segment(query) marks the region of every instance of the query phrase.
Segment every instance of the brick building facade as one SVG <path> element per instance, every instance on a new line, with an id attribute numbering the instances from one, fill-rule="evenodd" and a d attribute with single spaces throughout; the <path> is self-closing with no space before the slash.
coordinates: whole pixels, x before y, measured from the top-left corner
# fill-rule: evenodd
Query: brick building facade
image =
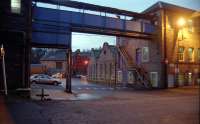
<path id="1" fill-rule="evenodd" d="M 135 66 L 141 69 L 146 73 L 150 80 L 153 87 L 161 88 L 172 87 L 187 85 L 193 85 L 197 83 L 200 72 L 200 33 L 200 23 L 199 25 L 200 19 L 199 13 L 193 10 L 161 2 L 159 2 L 147 9 L 142 13 L 144 13 L 156 16 L 158 18 L 154 22 L 156 26 L 153 39 L 149 41 L 144 39 L 135 39 L 119 37 L 117 39 L 117 44 L 119 47 L 123 47 L 124 51 L 129 55 L 129 61 L 131 61 L 133 66 Z M 180 18 L 184 18 L 185 24 L 184 26 L 178 28 L 177 22 Z M 128 75 L 128 69 L 124 67 L 121 67 L 122 72 Z M 127 82 L 128 78 L 127 76 L 123 76 L 123 80 Z M 122 59 L 118 62 L 121 63 Z"/>
<path id="2" fill-rule="evenodd" d="M 47 72 L 47 73 L 51 75 L 56 73 L 60 73 L 64 74 L 66 71 L 66 62 L 67 64 L 66 60 L 67 62 L 66 58 L 66 54 L 65 50 L 54 50 L 56 51 L 51 51 L 49 52 L 40 59 L 40 63 L 43 65 L 45 65 Z"/>
<path id="3" fill-rule="evenodd" d="M 197 84 L 200 72 L 200 27 L 200 19 L 199 12 L 196 12 L 193 10 L 185 8 L 162 2 L 159 2 L 144 11 L 143 13 L 154 15 L 155 19 L 151 22 L 147 20 L 140 20 L 141 22 L 146 23 L 153 23 L 156 25 L 156 29 L 153 35 L 152 39 L 133 38 L 117 37 L 116 52 L 116 57 L 114 58 L 108 54 L 104 54 L 102 49 L 101 54 L 96 58 L 92 56 L 91 62 L 89 66 L 89 80 L 101 80 L 106 82 L 105 67 L 111 67 L 104 65 L 109 57 L 109 63 L 116 62 L 116 66 L 115 70 L 117 83 L 132 84 L 139 82 L 149 82 L 152 87 L 157 88 L 165 88 L 181 86 L 188 85 L 193 85 Z M 185 25 L 181 27 L 178 26 L 177 22 L 180 18 L 184 18 Z M 107 43 L 102 47 L 109 52 L 109 47 L 106 48 Z M 103 66 L 100 64 L 103 60 Z M 101 68 L 103 70 L 101 73 Z"/>
<path id="4" fill-rule="evenodd" d="M 116 78 L 115 69 L 116 69 L 115 66 L 117 54 L 117 48 L 115 46 L 111 45 L 110 45 L 106 42 L 105 42 L 102 49 L 96 50 L 92 49 L 91 51 L 91 55 L 88 67 L 88 80 L 90 81 L 106 83 L 110 84 L 115 82 L 115 76 Z"/>
<path id="5" fill-rule="evenodd" d="M 87 69 L 90 55 L 90 51 L 84 52 L 83 50 L 81 53 L 80 49 L 77 49 L 74 53 L 73 51 L 72 60 L 72 74 L 73 76 L 80 75 L 87 75 Z"/>

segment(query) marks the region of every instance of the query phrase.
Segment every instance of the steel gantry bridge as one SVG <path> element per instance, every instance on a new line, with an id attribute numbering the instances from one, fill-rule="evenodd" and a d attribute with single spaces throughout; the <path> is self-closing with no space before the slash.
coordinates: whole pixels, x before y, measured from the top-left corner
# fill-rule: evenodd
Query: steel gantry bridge
<path id="1" fill-rule="evenodd" d="M 67 79 L 66 90 L 71 93 L 71 36 L 71 32 L 78 32 L 98 34 L 118 36 L 137 38 L 147 39 L 151 39 L 154 31 L 154 26 L 151 22 L 152 17 L 149 15 L 142 14 L 119 9 L 101 6 L 73 1 L 65 0 L 32 0 L 32 43 L 31 41 L 32 46 L 41 47 L 62 48 L 67 49 L 67 58 L 68 62 L 67 64 L 67 68 L 66 81 Z M 54 7 L 48 7 L 52 5 Z M 77 11 L 72 11 L 76 9 Z M 43 6 L 40 5 L 43 4 Z"/>

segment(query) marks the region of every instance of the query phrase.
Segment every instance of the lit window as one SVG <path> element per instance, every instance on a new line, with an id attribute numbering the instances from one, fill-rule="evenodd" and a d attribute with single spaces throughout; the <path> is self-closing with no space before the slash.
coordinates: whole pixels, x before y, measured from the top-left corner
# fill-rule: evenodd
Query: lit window
<path id="1" fill-rule="evenodd" d="M 180 61 L 184 61 L 184 47 L 179 47 L 178 52 L 178 60 Z"/>
<path id="2" fill-rule="evenodd" d="M 194 51 L 193 53 L 194 49 L 193 48 L 189 48 L 188 51 L 188 57 L 189 61 L 193 61 L 193 55 Z"/>
<path id="3" fill-rule="evenodd" d="M 144 62 L 148 62 L 149 60 L 149 48 L 147 47 L 143 47 L 142 50 L 142 61 Z"/>
<path id="4" fill-rule="evenodd" d="M 192 33 L 193 31 L 193 21 L 192 20 L 188 20 L 188 32 Z"/>
<path id="5" fill-rule="evenodd" d="M 200 63 L 200 48 L 198 48 L 198 60 Z"/>
<path id="6" fill-rule="evenodd" d="M 11 0 L 11 12 L 14 13 L 20 14 L 21 12 L 21 0 Z"/>

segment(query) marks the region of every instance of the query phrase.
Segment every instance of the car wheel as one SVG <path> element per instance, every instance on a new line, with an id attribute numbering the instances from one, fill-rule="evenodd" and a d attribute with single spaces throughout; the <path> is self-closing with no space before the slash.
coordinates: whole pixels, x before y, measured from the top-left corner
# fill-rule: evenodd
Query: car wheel
<path id="1" fill-rule="evenodd" d="M 33 84 L 34 84 L 38 83 L 35 81 L 30 82 Z"/>
<path id="2" fill-rule="evenodd" d="M 53 82 L 54 85 L 58 85 L 58 82 L 56 81 Z"/>

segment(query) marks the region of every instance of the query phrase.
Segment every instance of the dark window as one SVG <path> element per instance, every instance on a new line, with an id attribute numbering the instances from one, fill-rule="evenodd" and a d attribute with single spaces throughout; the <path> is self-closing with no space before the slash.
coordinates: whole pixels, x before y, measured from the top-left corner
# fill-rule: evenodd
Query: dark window
<path id="1" fill-rule="evenodd" d="M 106 52 L 106 51 L 103 52 L 105 56 Z"/>
<path id="2" fill-rule="evenodd" d="M 62 62 L 56 62 L 56 69 L 62 69 Z"/>

